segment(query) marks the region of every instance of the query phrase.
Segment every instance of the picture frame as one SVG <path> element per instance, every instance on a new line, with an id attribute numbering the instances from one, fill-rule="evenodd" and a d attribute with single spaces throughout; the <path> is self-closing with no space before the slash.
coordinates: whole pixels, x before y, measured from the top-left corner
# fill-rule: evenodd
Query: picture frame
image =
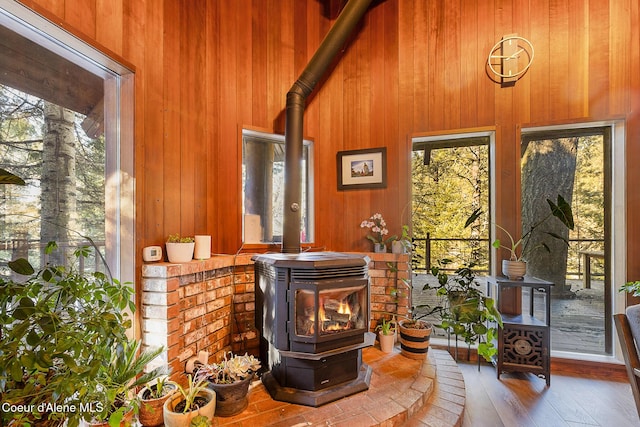
<path id="1" fill-rule="evenodd" d="M 387 184 L 386 163 L 386 147 L 344 151 L 337 152 L 337 182 L 338 190 L 386 188 Z"/>

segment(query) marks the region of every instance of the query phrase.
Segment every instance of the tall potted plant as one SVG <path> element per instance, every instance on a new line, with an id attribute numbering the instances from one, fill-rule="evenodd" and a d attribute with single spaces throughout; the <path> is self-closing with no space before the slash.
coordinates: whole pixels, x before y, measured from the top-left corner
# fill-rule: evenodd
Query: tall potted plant
<path id="1" fill-rule="evenodd" d="M 441 320 L 436 326 L 463 338 L 469 347 L 474 343 L 478 344 L 478 355 L 483 357 L 489 362 L 498 353 L 493 341 L 497 338 L 497 325 L 502 326 L 502 318 L 496 307 L 495 300 L 484 295 L 480 289 L 480 284 L 476 281 L 473 268 L 476 264 L 470 263 L 456 269 L 453 275 L 447 274 L 444 268 L 453 262 L 449 259 L 439 260 L 439 266 L 432 266 L 431 272 L 437 279 L 438 283 L 435 287 L 426 283 L 425 289 L 435 289 L 438 296 L 443 297 L 444 304 L 433 307 L 430 313 L 437 313 Z"/>
<path id="2" fill-rule="evenodd" d="M 536 223 L 529 226 L 529 227 L 520 238 L 516 238 L 503 227 L 495 223 L 495 225 L 509 240 L 506 244 L 504 240 L 497 239 L 492 242 L 492 246 L 497 249 L 506 249 L 509 253 L 509 259 L 502 260 L 502 271 L 505 276 L 512 280 L 521 280 L 526 273 L 526 262 L 524 258 L 530 250 L 544 249 L 549 252 L 551 251 L 548 245 L 543 242 L 530 249 L 529 245 L 532 235 L 544 224 L 553 217 L 557 219 L 570 230 L 574 230 L 574 220 L 571 206 L 561 195 L 557 195 L 557 202 L 547 199 L 550 210 L 549 214 Z M 475 222 L 482 213 L 478 208 L 466 221 L 465 228 Z M 552 238 L 562 240 L 568 247 L 569 243 L 568 240 L 562 236 L 552 232 L 545 231 L 544 233 Z"/>

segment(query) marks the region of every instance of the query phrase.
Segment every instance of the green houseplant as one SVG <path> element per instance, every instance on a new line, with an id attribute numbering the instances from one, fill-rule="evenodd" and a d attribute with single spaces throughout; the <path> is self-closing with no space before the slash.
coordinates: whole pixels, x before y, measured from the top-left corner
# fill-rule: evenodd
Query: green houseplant
<path id="1" fill-rule="evenodd" d="M 489 361 L 498 353 L 493 341 L 497 338 L 497 325 L 502 326 L 502 319 L 493 299 L 484 295 L 479 288 L 480 284 L 476 281 L 473 269 L 475 264 L 469 263 L 456 269 L 453 275 L 446 274 L 445 267 L 453 262 L 449 259 L 439 260 L 439 266 L 433 266 L 430 273 L 437 278 L 438 285 L 434 286 L 426 284 L 424 289 L 435 289 L 438 296 L 443 297 L 444 304 L 432 308 L 430 312 L 438 314 L 442 321 L 436 326 L 463 338 L 469 347 L 474 343 L 478 343 L 478 354 Z"/>
<path id="2" fill-rule="evenodd" d="M 379 333 L 379 337 L 380 347 L 383 352 L 388 353 L 392 352 L 395 341 L 395 320 L 389 320 L 385 318 L 381 318 L 378 322 L 376 329 Z"/>
<path id="3" fill-rule="evenodd" d="M 241 412 L 247 407 L 248 403 L 247 396 L 249 385 L 255 374 L 261 367 L 260 361 L 252 355 L 236 355 L 231 352 L 224 354 L 223 360 L 217 363 L 209 364 L 201 364 L 196 367 L 196 378 L 208 381 L 209 387 L 216 392 L 216 416 L 231 416 Z"/>
<path id="4" fill-rule="evenodd" d="M 509 258 L 502 261 L 502 270 L 503 274 L 513 280 L 517 280 L 522 278 L 526 272 L 526 262 L 524 258 L 531 250 L 544 249 L 549 252 L 551 251 L 548 245 L 544 242 L 539 243 L 535 247 L 530 248 L 531 239 L 535 232 L 540 232 L 539 228 L 549 220 L 554 217 L 570 230 L 574 230 L 574 223 L 573 214 L 571 206 L 561 195 L 557 195 L 556 202 L 546 198 L 550 211 L 544 218 L 533 224 L 518 238 L 514 237 L 508 230 L 498 224 L 494 225 L 508 238 L 508 242 L 496 238 L 492 243 L 492 246 L 497 249 L 503 248 L 509 252 Z M 465 229 L 479 218 L 482 213 L 479 208 L 468 218 L 465 224 Z M 543 233 L 552 238 L 562 240 L 568 247 L 569 241 L 564 237 L 552 232 L 544 231 Z"/>
<path id="5" fill-rule="evenodd" d="M 144 386 L 138 393 L 139 405 L 139 409 L 138 418 L 140 423 L 144 426 L 158 426 L 164 424 L 163 410 L 163 406 L 165 402 L 173 393 L 177 391 L 177 385 L 174 381 L 169 381 L 167 376 L 162 376 Z"/>
<path id="6" fill-rule="evenodd" d="M 164 425 L 167 427 L 185 427 L 190 425 L 193 419 L 200 416 L 210 419 L 214 417 L 216 405 L 216 393 L 212 390 L 208 389 L 206 379 L 194 380 L 193 375 L 188 375 L 187 380 L 187 386 L 183 387 L 178 383 L 178 392 L 171 395 L 166 401 L 163 406 Z"/>
<path id="7" fill-rule="evenodd" d="M 8 262 L 9 267 L 20 279 L 0 278 L 0 349 L 0 390 L 3 402 L 30 409 L 14 412 L 2 411 L 0 417 L 11 425 L 59 425 L 66 421 L 69 427 L 75 427 L 83 420 L 88 422 L 96 417 L 110 420 L 114 426 L 123 418 L 125 409 L 113 409 L 112 404 L 122 397 L 130 385 L 122 374 L 138 376 L 145 364 L 135 356 L 138 347 L 128 340 L 126 333 L 132 322 L 127 312 L 135 312 L 132 288 L 101 272 L 82 274 L 72 267 L 46 266 L 37 272 L 25 258 Z M 80 248 L 74 253 L 77 258 L 85 257 L 89 248 Z M 56 250 L 58 246 L 51 242 L 45 249 L 46 254 Z"/>

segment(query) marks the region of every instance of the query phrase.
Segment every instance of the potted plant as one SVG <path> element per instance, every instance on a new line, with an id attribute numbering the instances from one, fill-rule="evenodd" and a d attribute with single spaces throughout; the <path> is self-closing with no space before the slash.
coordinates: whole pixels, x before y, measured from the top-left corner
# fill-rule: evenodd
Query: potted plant
<path id="1" fill-rule="evenodd" d="M 388 320 L 385 318 L 381 318 L 376 328 L 379 332 L 379 337 L 380 347 L 383 352 L 388 353 L 392 353 L 395 342 L 395 329 L 393 320 Z"/>
<path id="2" fill-rule="evenodd" d="M 195 241 L 194 237 L 181 237 L 180 234 L 173 234 L 168 237 L 166 244 L 167 255 L 169 262 L 175 263 L 190 262 L 193 258 L 195 245 Z"/>
<path id="3" fill-rule="evenodd" d="M 140 351 L 140 342 L 133 340 L 116 345 L 109 361 L 99 369 L 98 385 L 89 397 L 94 406 L 92 416 L 89 424 L 95 426 L 113 426 L 122 425 L 127 426 L 131 425 L 134 414 L 138 412 L 138 402 L 135 391 L 141 386 L 158 378 L 165 373 L 164 367 L 158 367 L 148 372 L 144 372 L 145 367 L 162 352 L 163 348 Z"/>
<path id="4" fill-rule="evenodd" d="M 196 378 L 208 381 L 208 386 L 216 392 L 216 415 L 223 417 L 231 416 L 242 412 L 248 405 L 247 393 L 250 383 L 253 378 L 255 373 L 261 366 L 260 361 L 252 355 L 235 355 L 231 352 L 224 354 L 222 362 L 210 364 L 201 364 L 196 367 Z"/>
<path id="5" fill-rule="evenodd" d="M 37 272 L 25 258 L 8 262 L 9 267 L 20 279 L 0 278 L 0 315 L 2 319 L 0 326 L 0 390 L 3 402 L 30 409 L 14 413 L 5 411 L 0 412 L 1 422 L 13 425 L 54 425 L 66 420 L 68 427 L 77 427 L 81 421 L 89 421 L 98 413 L 106 413 L 108 402 L 115 401 L 120 385 L 124 391 L 124 377 L 117 377 L 111 369 L 116 361 L 126 362 L 133 346 L 127 337 L 127 331 L 131 324 L 129 313 L 135 310 L 132 288 L 112 278 L 106 265 L 107 274 L 99 272 L 82 274 L 73 267 L 47 265 Z M 49 254 L 58 248 L 56 243 L 48 243 L 44 252 Z M 88 247 L 74 251 L 78 259 L 87 255 Z M 116 410 L 111 418 L 113 422 L 125 412 Z M 135 371 L 144 364 L 141 360 L 131 373 L 135 376 L 142 371 Z M 118 386 L 105 383 L 106 379 L 118 381 Z M 112 393 L 107 400 L 103 395 L 107 392 Z"/>
<path id="6" fill-rule="evenodd" d="M 525 233 L 518 239 L 514 238 L 505 228 L 497 224 L 495 224 L 498 229 L 508 237 L 510 243 L 506 244 L 498 238 L 492 242 L 492 246 L 497 249 L 501 248 L 509 251 L 509 259 L 502 260 L 502 271 L 505 276 L 512 280 L 521 280 L 526 273 L 526 262 L 524 258 L 529 251 L 543 248 L 550 252 L 549 246 L 543 242 L 532 248 L 528 247 L 533 233 L 548 220 L 554 217 L 561 221 L 568 229 L 574 230 L 574 222 L 572 210 L 570 204 L 559 194 L 555 203 L 551 199 L 546 199 L 550 209 L 549 214 L 536 223 L 531 225 Z M 474 222 L 482 213 L 479 208 L 466 221 L 465 228 Z M 564 237 L 552 232 L 543 232 L 547 235 L 553 238 L 561 240 L 568 246 L 569 242 Z"/>
<path id="7" fill-rule="evenodd" d="M 182 427 L 189 426 L 195 417 L 202 416 L 210 420 L 214 417 L 216 405 L 216 393 L 207 387 L 207 381 L 204 379 L 194 381 L 192 375 L 188 375 L 188 383 L 186 389 L 177 383 L 178 392 L 171 395 L 164 403 L 163 408 L 164 425 L 167 427 Z"/>
<path id="8" fill-rule="evenodd" d="M 411 238 L 409 234 L 409 225 L 402 225 L 402 231 L 400 237 L 395 239 L 392 243 L 392 253 L 398 254 L 409 253 L 412 251 L 412 243 Z"/>
<path id="9" fill-rule="evenodd" d="M 167 376 L 161 376 L 156 381 L 148 384 L 141 389 L 138 394 L 139 406 L 138 420 L 144 426 L 156 426 L 163 425 L 164 421 L 163 410 L 163 406 L 165 402 L 173 393 L 177 391 L 177 384 L 169 380 Z"/>
<path id="10" fill-rule="evenodd" d="M 440 305 L 433 308 L 430 313 L 437 313 L 442 320 L 436 326 L 463 338 L 469 347 L 474 343 L 478 343 L 478 355 L 489 361 L 498 353 L 493 341 L 497 338 L 497 325 L 502 326 L 502 318 L 496 307 L 495 300 L 483 294 L 473 272 L 474 262 L 455 269 L 454 275 L 450 276 L 445 272 L 444 268 L 453 261 L 449 259 L 439 260 L 439 266 L 431 267 L 431 274 L 437 278 L 438 284 L 434 286 L 426 284 L 424 289 L 435 289 L 438 296 L 443 297 L 444 305 Z"/>
<path id="11" fill-rule="evenodd" d="M 386 223 L 383 217 L 380 213 L 375 213 L 368 219 L 363 220 L 360 225 L 361 228 L 368 228 L 372 232 L 365 237 L 374 243 L 374 252 L 379 253 L 385 253 L 387 245 L 398 237 L 396 236 L 384 237 L 388 235 L 388 230 L 386 226 Z"/>

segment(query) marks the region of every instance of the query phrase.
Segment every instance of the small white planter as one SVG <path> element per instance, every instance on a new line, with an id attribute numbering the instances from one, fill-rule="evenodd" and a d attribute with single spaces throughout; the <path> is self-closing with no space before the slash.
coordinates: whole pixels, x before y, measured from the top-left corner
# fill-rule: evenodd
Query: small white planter
<path id="1" fill-rule="evenodd" d="M 166 249 L 169 262 L 174 263 L 182 263 L 191 261 L 193 258 L 195 244 L 194 242 L 188 243 L 174 243 L 166 242 Z"/>
<path id="2" fill-rule="evenodd" d="M 522 280 L 526 273 L 526 262 L 521 261 L 502 260 L 502 270 L 503 274 L 511 280 Z"/>

